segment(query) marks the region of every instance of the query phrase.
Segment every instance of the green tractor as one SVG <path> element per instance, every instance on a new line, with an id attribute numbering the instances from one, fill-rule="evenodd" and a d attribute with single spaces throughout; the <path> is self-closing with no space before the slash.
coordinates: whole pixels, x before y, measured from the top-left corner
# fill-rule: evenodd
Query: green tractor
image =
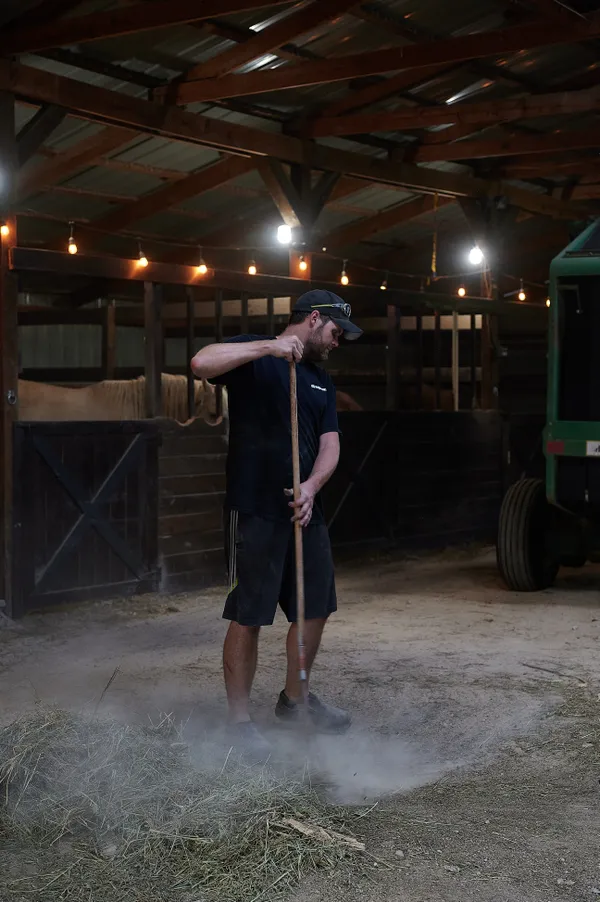
<path id="1" fill-rule="evenodd" d="M 553 260 L 550 270 L 549 296 L 550 300 L 547 419 L 543 440 L 546 463 L 546 481 L 526 478 L 512 485 L 505 496 L 501 510 L 497 543 L 498 568 L 507 586 L 516 591 L 538 591 L 552 585 L 561 566 L 581 567 L 588 561 L 600 562 L 600 223 L 600 219 L 586 229 Z"/>

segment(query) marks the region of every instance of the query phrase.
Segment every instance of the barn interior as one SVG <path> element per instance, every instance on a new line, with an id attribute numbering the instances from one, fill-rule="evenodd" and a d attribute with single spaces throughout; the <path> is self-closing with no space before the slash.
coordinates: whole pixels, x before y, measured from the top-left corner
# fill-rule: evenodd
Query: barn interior
<path id="1" fill-rule="evenodd" d="M 351 737 L 313 751 L 343 801 L 367 801 L 350 830 L 366 843 L 370 861 L 339 862 L 323 875 L 303 866 L 230 891 L 235 902 L 275 899 L 430 899 L 529 902 L 600 895 L 593 837 L 598 826 L 589 774 L 600 750 L 595 567 L 562 572 L 555 588 L 525 597 L 502 586 L 493 556 L 500 506 L 508 488 L 524 476 L 544 477 L 550 262 L 600 214 L 600 5 L 592 0 L 420 0 L 3 0 L 0 10 L 0 465 L 2 474 L 0 668 L 7 687 L 0 726 L 43 703 L 78 712 L 91 704 L 119 723 L 140 722 L 160 710 L 187 724 L 186 742 L 222 730 L 220 607 L 225 583 L 222 520 L 227 444 L 227 397 L 194 380 L 188 362 L 203 345 L 242 333 L 274 335 L 284 328 L 295 298 L 311 287 L 329 288 L 350 303 L 362 340 L 340 347 L 326 364 L 336 386 L 342 442 L 341 464 L 323 494 L 345 605 L 332 623 L 319 666 L 318 687 L 357 712 Z M 563 388 L 564 419 L 597 420 L 594 287 L 587 287 L 584 322 L 575 301 L 569 308 L 569 385 Z M 81 899 L 24 856 L 0 811 L 0 852 L 11 864 L 0 878 L 1 899 Z M 211 899 L 209 883 L 169 891 L 121 875 L 104 902 Z M 264 644 L 255 715 L 270 730 L 270 697 L 278 683 L 283 625 L 279 620 Z M 87 882 L 88 897 L 101 899 L 97 884 Z"/>

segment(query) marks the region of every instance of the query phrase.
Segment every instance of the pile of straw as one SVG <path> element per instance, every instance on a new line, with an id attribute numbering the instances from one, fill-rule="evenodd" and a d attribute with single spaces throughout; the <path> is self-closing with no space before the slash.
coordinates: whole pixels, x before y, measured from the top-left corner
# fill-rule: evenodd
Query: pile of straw
<path id="1" fill-rule="evenodd" d="M 40 708 L 0 731 L 0 861 L 0 899 L 52 902 L 205 902 L 252 902 L 279 897 L 310 870 L 331 869 L 350 856 L 362 857 L 364 847 L 347 828 L 356 815 L 348 810 L 330 808 L 304 781 L 279 778 L 266 769 L 247 769 L 229 755 L 217 764 L 213 750 L 194 749 L 194 760 L 168 720 L 147 729 L 52 709 Z"/>

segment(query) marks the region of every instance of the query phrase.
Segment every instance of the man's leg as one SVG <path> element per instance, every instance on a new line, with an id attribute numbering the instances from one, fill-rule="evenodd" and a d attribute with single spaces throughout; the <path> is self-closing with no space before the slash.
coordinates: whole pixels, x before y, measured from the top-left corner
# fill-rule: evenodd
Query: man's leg
<path id="1" fill-rule="evenodd" d="M 260 627 L 243 626 L 231 621 L 224 644 L 223 655 L 224 674 L 229 708 L 229 718 L 232 723 L 241 723 L 250 721 L 249 708 L 249 699 L 257 664 L 258 646 Z"/>
<path id="2" fill-rule="evenodd" d="M 300 701 L 302 691 L 299 676 L 298 641 L 297 624 L 293 623 L 288 631 L 287 642 L 287 676 L 285 690 L 287 697 L 292 701 Z M 324 627 L 326 622 L 326 618 L 306 620 L 304 634 L 306 655 L 307 677 L 310 678 L 310 673 L 319 648 Z"/>

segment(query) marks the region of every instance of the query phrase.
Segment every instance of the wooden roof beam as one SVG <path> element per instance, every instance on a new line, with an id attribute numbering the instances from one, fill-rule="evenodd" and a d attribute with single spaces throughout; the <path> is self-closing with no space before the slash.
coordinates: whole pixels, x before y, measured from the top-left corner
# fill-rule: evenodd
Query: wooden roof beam
<path id="1" fill-rule="evenodd" d="M 272 25 L 260 31 L 247 41 L 229 49 L 211 59 L 192 68 L 185 76 L 185 82 L 206 78 L 215 78 L 233 71 L 253 60 L 272 52 L 297 37 L 343 14 L 356 4 L 356 0 L 315 0 L 308 6 L 303 6 Z"/>
<path id="2" fill-rule="evenodd" d="M 381 233 L 433 210 L 435 206 L 435 197 L 425 195 L 387 208 L 369 217 L 342 227 L 327 235 L 324 242 L 328 249 L 338 249 L 352 246 L 375 234 Z M 438 198 L 438 207 L 454 202 L 452 198 Z"/>
<path id="3" fill-rule="evenodd" d="M 553 152 L 600 148 L 600 129 L 564 132 L 548 135 L 511 137 L 506 139 L 463 141 L 441 145 L 422 146 L 413 157 L 416 162 L 455 161 L 508 156 L 547 154 Z"/>
<path id="4" fill-rule="evenodd" d="M 125 146 L 135 137 L 135 131 L 119 126 L 110 126 L 98 133 L 75 144 L 55 157 L 50 159 L 33 169 L 26 169 L 21 172 L 18 180 L 17 197 L 21 201 L 37 193 L 47 186 L 76 175 L 80 170 L 95 164 L 100 158 Z"/>
<path id="5" fill-rule="evenodd" d="M 333 172 L 382 184 L 390 184 L 425 193 L 458 196 L 506 196 L 509 202 L 523 209 L 550 216 L 577 219 L 586 213 L 577 204 L 567 203 L 495 180 L 491 181 L 387 160 L 313 144 L 288 135 L 276 134 L 162 105 L 32 68 L 0 61 L 0 90 L 14 91 L 20 96 L 43 103 L 55 103 L 67 107 L 83 118 L 100 119 L 144 133 L 222 149 L 231 153 L 246 153 L 253 156 L 270 156 L 288 163 L 298 163 L 314 170 Z M 60 165 L 60 159 L 52 162 Z"/>
<path id="6" fill-rule="evenodd" d="M 19 166 L 23 166 L 34 155 L 67 115 L 67 111 L 61 107 L 46 104 L 41 107 L 27 124 L 22 128 L 17 137 L 17 149 Z"/>
<path id="7" fill-rule="evenodd" d="M 570 28 L 551 22 L 541 21 L 488 32 L 458 36 L 426 43 L 375 51 L 349 56 L 239 75 L 228 75 L 218 79 L 197 81 L 182 85 L 178 93 L 178 103 L 203 102 L 335 82 L 398 71 L 417 70 L 437 65 L 448 65 L 546 46 L 563 45 L 591 39 L 600 35 L 600 19 L 589 23 L 575 24 Z"/>
<path id="8" fill-rule="evenodd" d="M 147 218 L 163 210 L 171 208 L 188 199 L 205 193 L 255 168 L 256 160 L 240 157 L 228 157 L 146 195 L 110 212 L 93 223 L 97 228 L 108 231 L 119 231 L 130 226 L 134 222 Z"/>
<path id="9" fill-rule="evenodd" d="M 3 30 L 0 40 L 0 54 L 15 54 L 32 53 L 45 49 L 78 44 L 122 36 L 170 26 L 196 22 L 214 17 L 280 5 L 287 0 L 154 0 L 150 3 L 141 2 L 111 10 L 44 23 Z"/>
<path id="10" fill-rule="evenodd" d="M 346 116 L 319 118 L 308 125 L 306 133 L 313 137 L 352 135 L 363 133 L 413 130 L 442 125 L 452 125 L 463 126 L 470 125 L 489 126 L 504 122 L 560 115 L 573 115 L 586 112 L 600 111 L 600 89 L 580 92 L 561 92 L 497 101 L 452 104 L 439 107 L 419 106 L 395 110 Z"/>

